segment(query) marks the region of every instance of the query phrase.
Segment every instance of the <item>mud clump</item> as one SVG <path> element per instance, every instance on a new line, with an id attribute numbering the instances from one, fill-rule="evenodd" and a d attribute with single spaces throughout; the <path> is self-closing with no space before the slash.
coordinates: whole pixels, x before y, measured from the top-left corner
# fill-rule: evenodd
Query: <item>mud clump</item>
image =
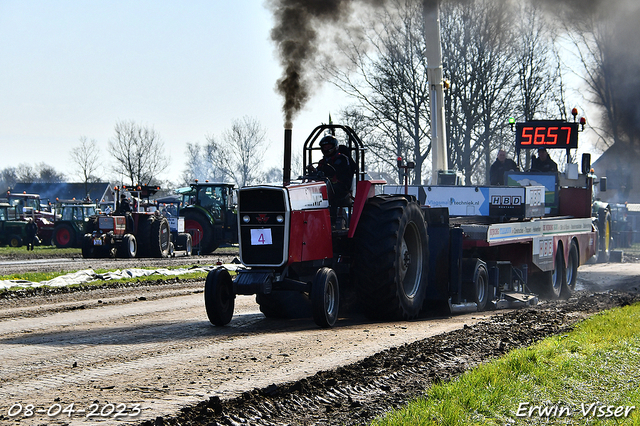
<path id="1" fill-rule="evenodd" d="M 248 390 L 237 398 L 224 401 L 217 397 L 213 397 L 196 405 L 185 407 L 175 416 L 142 422 L 140 426 L 171 425 L 233 425 L 238 424 L 271 425 L 295 424 L 300 425 L 363 425 L 391 410 L 403 407 L 410 401 L 426 392 L 431 384 L 449 380 L 482 363 L 505 354 L 514 349 L 528 346 L 541 339 L 571 330 L 575 323 L 591 314 L 611 308 L 628 305 L 640 301 L 640 294 L 634 293 L 608 292 L 604 293 L 578 292 L 568 301 L 546 302 L 538 306 L 495 315 L 488 320 L 444 334 L 389 349 L 350 365 L 319 373 L 299 381 L 272 385 L 259 389 Z"/>

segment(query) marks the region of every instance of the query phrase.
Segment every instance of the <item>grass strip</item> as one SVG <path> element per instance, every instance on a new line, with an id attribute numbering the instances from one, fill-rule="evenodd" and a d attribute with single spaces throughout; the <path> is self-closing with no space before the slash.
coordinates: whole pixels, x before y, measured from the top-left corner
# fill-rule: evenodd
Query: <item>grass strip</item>
<path id="1" fill-rule="evenodd" d="M 591 425 L 599 424 L 640 425 L 640 328 L 640 303 L 599 313 L 577 324 L 571 332 L 545 339 L 529 347 L 515 350 L 501 358 L 482 365 L 451 381 L 433 385 L 424 396 L 413 402 L 405 409 L 393 412 L 373 422 L 374 426 L 411 425 L 538 425 L 542 424 Z"/>

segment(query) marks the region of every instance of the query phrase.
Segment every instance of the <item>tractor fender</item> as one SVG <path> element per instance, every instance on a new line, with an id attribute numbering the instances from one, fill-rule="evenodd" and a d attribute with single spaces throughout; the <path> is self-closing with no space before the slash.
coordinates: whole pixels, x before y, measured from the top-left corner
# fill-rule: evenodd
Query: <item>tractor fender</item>
<path id="1" fill-rule="evenodd" d="M 183 213 L 185 211 L 192 211 L 196 212 L 201 215 L 208 220 L 209 224 L 213 225 L 212 226 L 216 224 L 216 222 L 209 211 L 200 206 L 194 205 L 190 205 L 180 209 L 180 216 L 184 216 Z"/>
<path id="2" fill-rule="evenodd" d="M 353 204 L 353 210 L 350 221 L 349 227 L 348 238 L 353 238 L 355 234 L 356 228 L 367 200 L 375 195 L 375 185 L 383 185 L 387 182 L 383 180 L 362 180 L 357 183 L 355 200 Z"/>

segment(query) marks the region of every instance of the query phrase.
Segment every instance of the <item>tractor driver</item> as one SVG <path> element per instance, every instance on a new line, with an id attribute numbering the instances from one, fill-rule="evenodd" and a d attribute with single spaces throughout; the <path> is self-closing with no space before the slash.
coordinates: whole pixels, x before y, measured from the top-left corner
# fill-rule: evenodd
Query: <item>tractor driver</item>
<path id="1" fill-rule="evenodd" d="M 323 157 L 319 162 L 317 171 L 324 175 L 331 183 L 329 193 L 329 200 L 331 217 L 336 218 L 337 208 L 341 206 L 346 206 L 350 204 L 350 200 L 353 176 L 354 172 L 348 157 L 340 152 L 338 140 L 333 135 L 327 135 L 322 138 L 319 144 L 323 153 Z"/>
<path id="2" fill-rule="evenodd" d="M 125 194 L 121 194 L 120 198 L 121 196 L 119 207 L 119 213 L 122 214 L 131 213 L 132 210 L 131 205 Z"/>

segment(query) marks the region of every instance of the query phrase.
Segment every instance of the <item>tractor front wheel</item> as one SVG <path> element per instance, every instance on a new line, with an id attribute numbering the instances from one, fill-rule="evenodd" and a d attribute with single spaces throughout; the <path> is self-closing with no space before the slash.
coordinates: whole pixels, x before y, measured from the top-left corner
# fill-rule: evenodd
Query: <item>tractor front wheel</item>
<path id="1" fill-rule="evenodd" d="M 209 320 L 213 325 L 220 326 L 226 325 L 230 322 L 233 315 L 235 295 L 233 292 L 233 285 L 231 277 L 228 271 L 222 268 L 218 268 L 208 273 L 205 284 L 204 295 L 206 311 Z"/>
<path id="2" fill-rule="evenodd" d="M 93 258 L 97 257 L 95 247 L 93 243 L 93 239 L 91 235 L 90 234 L 86 234 L 83 238 L 82 243 L 82 254 L 83 258 Z"/>
<path id="3" fill-rule="evenodd" d="M 177 250 L 184 250 L 186 256 L 192 256 L 192 239 L 191 234 L 187 233 L 179 233 L 177 237 L 176 246 Z"/>
<path id="4" fill-rule="evenodd" d="M 477 258 L 463 259 L 463 276 L 468 276 L 468 281 L 463 292 L 464 295 L 467 300 L 475 302 L 477 306 L 477 310 L 480 312 L 485 310 L 489 301 L 489 278 L 486 263 Z"/>
<path id="5" fill-rule="evenodd" d="M 339 289 L 337 276 L 333 270 L 327 267 L 323 267 L 317 271 L 312 284 L 311 294 L 312 312 L 314 321 L 318 326 L 326 328 L 334 325 L 338 317 L 339 305 Z"/>
<path id="6" fill-rule="evenodd" d="M 130 234 L 125 234 L 119 248 L 119 257 L 128 258 L 135 258 L 137 254 L 137 241 L 134 235 Z"/>

